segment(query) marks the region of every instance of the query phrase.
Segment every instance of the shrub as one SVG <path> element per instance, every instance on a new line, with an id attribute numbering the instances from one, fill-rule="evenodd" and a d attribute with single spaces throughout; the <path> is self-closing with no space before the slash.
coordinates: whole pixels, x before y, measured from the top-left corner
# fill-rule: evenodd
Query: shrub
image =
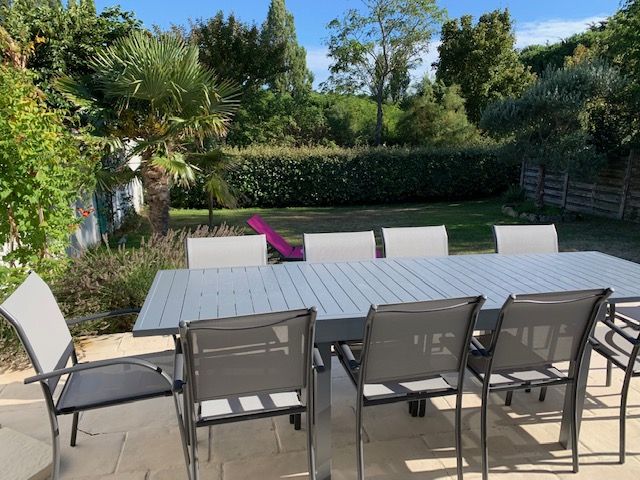
<path id="1" fill-rule="evenodd" d="M 101 247 L 85 251 L 81 256 L 71 259 L 67 271 L 53 283 L 53 290 L 67 318 L 116 309 L 141 307 L 158 270 L 181 268 L 186 268 L 184 245 L 186 237 L 216 237 L 242 234 L 240 228 L 223 225 L 211 229 L 202 226 L 193 231 L 185 230 L 171 231 L 165 236 L 153 235 L 147 239 L 143 239 L 139 248 L 117 248 Z M 127 331 L 131 328 L 134 317 L 120 317 L 112 320 L 87 324 L 80 327 L 82 333 Z"/>
<path id="2" fill-rule="evenodd" d="M 227 181 L 236 194 L 241 207 L 323 206 L 357 204 L 382 204 L 398 202 L 446 199 L 466 199 L 487 196 L 503 191 L 509 184 L 517 181 L 518 169 L 504 165 L 492 148 L 482 147 L 463 149 L 415 149 L 393 148 L 362 149 L 304 148 L 299 149 L 255 147 L 243 150 L 232 150 L 228 153 L 235 158 L 235 165 L 227 174 Z M 204 208 L 206 198 L 199 185 L 184 193 L 177 188 L 173 198 L 174 206 Z"/>
<path id="3" fill-rule="evenodd" d="M 5 260 L 26 265 L 36 265 L 44 259 L 62 255 L 69 243 L 69 236 L 79 221 L 71 205 L 87 187 L 91 187 L 95 162 L 85 155 L 79 137 L 73 135 L 64 125 L 62 112 L 48 108 L 39 91 L 34 85 L 30 73 L 0 65 L 0 245 L 9 243 L 11 252 L 5 255 Z"/>

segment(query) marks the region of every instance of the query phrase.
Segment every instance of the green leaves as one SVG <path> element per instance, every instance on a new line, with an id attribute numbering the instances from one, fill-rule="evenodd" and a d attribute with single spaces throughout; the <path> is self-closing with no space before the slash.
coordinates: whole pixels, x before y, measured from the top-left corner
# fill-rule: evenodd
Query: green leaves
<path id="1" fill-rule="evenodd" d="M 314 147 L 306 148 L 255 147 L 247 149 L 225 151 L 234 160 L 231 168 L 222 175 L 243 207 L 331 206 L 352 204 L 361 205 L 420 200 L 476 198 L 498 193 L 517 180 L 518 171 L 501 162 L 493 148 L 417 149 L 390 148 L 348 149 Z M 204 178 L 189 190 L 175 189 L 173 200 L 182 207 L 206 207 Z"/>
<path id="2" fill-rule="evenodd" d="M 74 212 L 72 205 L 85 192 L 93 187 L 93 172 L 95 164 L 91 149 L 85 150 L 81 137 L 72 135 L 63 124 L 62 112 L 48 109 L 41 98 L 28 73 L 0 66 L 0 139 L 0 200 L 0 244 L 9 243 L 12 250 L 3 260 L 32 266 L 41 263 L 45 258 L 61 256 L 69 243 L 69 236 L 79 221 Z"/>

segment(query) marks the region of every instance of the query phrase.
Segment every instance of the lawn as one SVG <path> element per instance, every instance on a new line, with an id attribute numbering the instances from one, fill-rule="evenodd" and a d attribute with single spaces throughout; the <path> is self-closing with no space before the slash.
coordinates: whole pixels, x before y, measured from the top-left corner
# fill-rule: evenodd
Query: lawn
<path id="1" fill-rule="evenodd" d="M 257 212 L 293 244 L 301 244 L 303 232 L 355 231 L 373 229 L 380 244 L 380 227 L 434 225 L 445 224 L 449 232 L 450 248 L 452 254 L 491 252 L 493 248 L 491 225 L 517 223 L 518 221 L 502 214 L 500 198 L 456 203 L 451 202 L 353 207 L 257 209 L 216 210 L 215 223 L 225 222 L 231 225 L 245 226 L 245 220 Z M 596 217 L 585 217 L 575 221 L 557 225 L 561 250 L 597 250 L 640 262 L 640 224 Z M 207 210 L 184 210 L 174 209 L 171 213 L 171 228 L 193 227 L 207 222 L 208 214 Z"/>

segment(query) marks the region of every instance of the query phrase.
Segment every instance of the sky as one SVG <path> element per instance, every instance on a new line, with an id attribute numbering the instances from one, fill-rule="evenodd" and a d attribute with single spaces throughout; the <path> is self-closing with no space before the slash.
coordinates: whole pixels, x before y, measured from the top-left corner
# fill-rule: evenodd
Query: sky
<path id="1" fill-rule="evenodd" d="M 500 8 L 508 8 L 514 18 L 517 47 L 521 48 L 534 44 L 554 43 L 575 33 L 583 31 L 591 24 L 604 19 L 614 13 L 620 7 L 620 0 L 438 0 L 438 6 L 446 9 L 449 17 L 453 18 L 470 13 L 475 19 L 485 12 Z M 119 5 L 124 9 L 134 11 L 147 27 L 155 25 L 165 28 L 172 24 L 187 25 L 190 19 L 209 18 L 219 10 L 234 14 L 246 22 L 261 24 L 265 19 L 270 0 L 95 0 L 99 10 L 108 6 Z M 360 8 L 362 0 L 286 0 L 287 7 L 294 15 L 299 43 L 306 47 L 308 68 L 314 73 L 314 83 L 316 87 L 327 78 L 330 61 L 326 55 L 327 23 L 350 8 Z M 436 35 L 421 65 L 413 74 L 416 79 L 429 72 L 431 63 L 437 60 L 438 39 Z"/>

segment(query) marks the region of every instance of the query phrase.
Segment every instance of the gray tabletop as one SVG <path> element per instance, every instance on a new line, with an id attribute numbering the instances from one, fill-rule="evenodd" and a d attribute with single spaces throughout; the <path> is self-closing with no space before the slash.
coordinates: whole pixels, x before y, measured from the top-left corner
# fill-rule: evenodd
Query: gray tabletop
<path id="1" fill-rule="evenodd" d="M 635 263 L 597 252 L 569 252 L 555 254 L 500 255 L 495 254 L 465 255 L 431 258 L 391 259 L 337 263 L 319 263 L 291 262 L 260 267 L 250 267 L 162 271 L 158 272 L 133 330 L 135 336 L 176 334 L 179 322 L 315 306 L 318 310 L 317 342 L 361 338 L 364 318 L 371 304 L 384 304 L 483 294 L 487 296 L 478 328 L 490 328 L 493 317 L 510 293 L 528 293 L 610 287 L 615 289 L 611 302 L 640 302 L 640 264 Z"/>

